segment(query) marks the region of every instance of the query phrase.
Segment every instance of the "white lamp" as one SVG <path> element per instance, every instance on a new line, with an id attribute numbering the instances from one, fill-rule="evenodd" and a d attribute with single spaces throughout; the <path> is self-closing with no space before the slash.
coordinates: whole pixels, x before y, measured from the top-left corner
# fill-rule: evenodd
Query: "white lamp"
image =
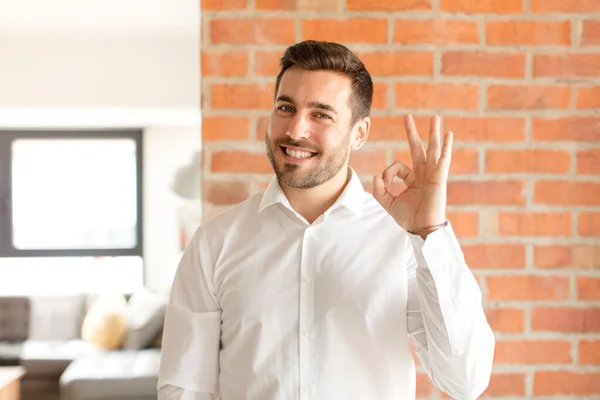
<path id="1" fill-rule="evenodd" d="M 187 199 L 199 199 L 201 195 L 201 171 L 200 152 L 198 151 L 193 154 L 192 158 L 188 164 L 181 167 L 176 173 L 173 181 L 170 188 L 178 195 Z"/>

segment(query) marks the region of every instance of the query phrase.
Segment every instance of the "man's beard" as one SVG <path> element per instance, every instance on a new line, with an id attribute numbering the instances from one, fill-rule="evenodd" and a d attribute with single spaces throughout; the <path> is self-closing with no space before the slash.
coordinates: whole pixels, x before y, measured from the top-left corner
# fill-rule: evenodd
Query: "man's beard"
<path id="1" fill-rule="evenodd" d="M 305 144 L 286 137 L 282 138 L 271 144 L 269 133 L 267 129 L 265 140 L 267 155 L 278 180 L 280 184 L 293 188 L 308 189 L 321 185 L 331 179 L 344 167 L 350 151 L 349 145 L 350 139 L 349 133 L 343 142 L 338 147 L 331 149 L 329 153 L 325 155 L 311 144 Z M 308 149 L 318 153 L 316 157 L 320 158 L 319 162 L 312 166 L 310 170 L 306 171 L 300 171 L 304 166 L 292 163 L 285 163 L 281 169 L 277 164 L 275 158 L 275 151 L 282 145 L 288 145 Z"/>

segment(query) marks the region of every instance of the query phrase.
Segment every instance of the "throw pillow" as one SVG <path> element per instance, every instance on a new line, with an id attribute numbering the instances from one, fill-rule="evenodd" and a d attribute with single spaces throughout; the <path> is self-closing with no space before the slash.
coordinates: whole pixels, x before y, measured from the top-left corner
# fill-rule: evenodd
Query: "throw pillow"
<path id="1" fill-rule="evenodd" d="M 106 350 L 118 349 L 122 344 L 127 331 L 126 312 L 127 303 L 125 297 L 121 294 L 100 294 L 90 308 L 86 316 L 82 325 L 82 339 L 95 344 Z"/>
<path id="2" fill-rule="evenodd" d="M 149 290 L 145 289 L 132 294 L 127 307 L 126 317 L 127 321 L 127 333 L 123 345 L 124 349 L 136 350 L 148 347 L 155 338 L 156 338 L 163 326 L 165 316 L 166 304 L 165 300 L 155 293 Z"/>

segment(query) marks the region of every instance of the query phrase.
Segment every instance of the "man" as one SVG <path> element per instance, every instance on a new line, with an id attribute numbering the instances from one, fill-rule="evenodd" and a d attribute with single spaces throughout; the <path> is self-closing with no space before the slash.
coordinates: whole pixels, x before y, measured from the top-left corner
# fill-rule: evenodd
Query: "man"
<path id="1" fill-rule="evenodd" d="M 203 223 L 184 253 L 174 281 L 165 324 L 158 388 L 161 400 L 288 400 L 299 399 L 336 400 L 406 400 L 415 398 L 415 370 L 411 345 L 434 384 L 455 399 L 476 399 L 489 384 L 495 341 L 482 309 L 481 292 L 467 265 L 446 214 L 446 186 L 451 157 L 452 133 L 445 134 L 441 146 L 439 118 L 432 118 L 427 151 L 423 148 L 410 115 L 405 120 L 413 167 L 395 162 L 374 179 L 374 196 L 365 191 L 349 162 L 350 153 L 360 148 L 368 138 L 373 87 L 371 77 L 360 60 L 347 47 L 332 43 L 304 41 L 285 50 L 275 88 L 275 102 L 266 133 L 266 150 L 275 174 L 268 188 L 228 211 Z M 405 181 L 407 189 L 397 197 L 388 190 L 395 176 Z"/>

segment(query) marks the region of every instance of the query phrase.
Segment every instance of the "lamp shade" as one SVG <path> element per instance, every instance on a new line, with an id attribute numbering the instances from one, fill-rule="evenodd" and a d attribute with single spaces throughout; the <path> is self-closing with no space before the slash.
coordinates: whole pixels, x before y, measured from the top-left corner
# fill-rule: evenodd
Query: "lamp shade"
<path id="1" fill-rule="evenodd" d="M 201 184 L 201 173 L 200 152 L 195 152 L 192 157 L 189 163 L 183 166 L 176 172 L 171 188 L 177 195 L 187 199 L 196 199 L 200 198 Z"/>

